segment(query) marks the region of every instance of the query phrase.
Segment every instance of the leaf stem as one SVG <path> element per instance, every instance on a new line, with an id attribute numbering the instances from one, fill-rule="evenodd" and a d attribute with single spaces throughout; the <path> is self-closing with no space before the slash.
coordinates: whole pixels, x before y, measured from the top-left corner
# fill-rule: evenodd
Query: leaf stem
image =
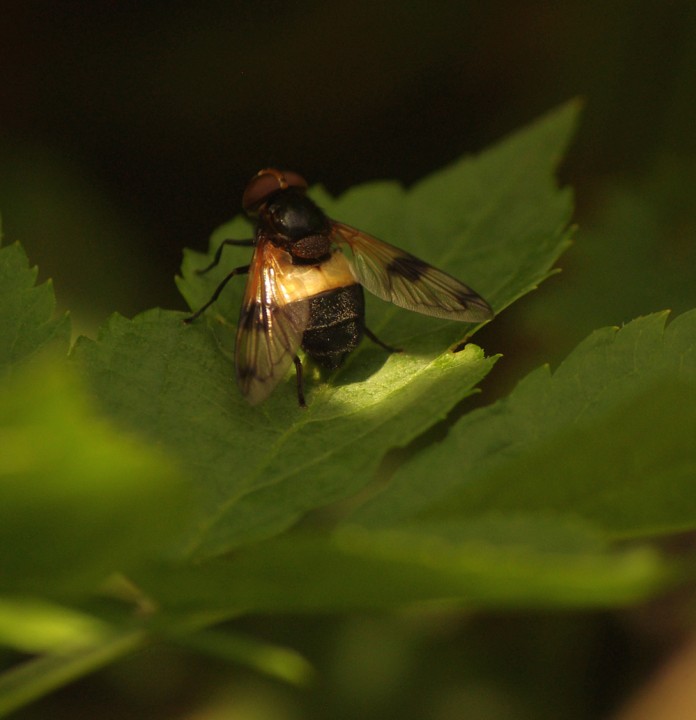
<path id="1" fill-rule="evenodd" d="M 149 634 L 140 629 L 135 630 L 131 629 L 122 633 L 110 635 L 99 641 L 68 652 L 45 655 L 29 661 L 6 672 L 0 676 L 0 717 L 5 717 L 10 713 L 64 685 L 102 667 L 144 645 L 149 639 Z"/>

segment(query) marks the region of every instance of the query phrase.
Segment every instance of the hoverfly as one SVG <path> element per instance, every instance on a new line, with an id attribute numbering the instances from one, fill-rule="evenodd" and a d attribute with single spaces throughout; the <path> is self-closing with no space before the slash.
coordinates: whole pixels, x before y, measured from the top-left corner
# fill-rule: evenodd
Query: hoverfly
<path id="1" fill-rule="evenodd" d="M 248 274 L 237 332 L 235 356 L 237 382 L 242 393 L 253 406 L 267 398 L 294 362 L 296 370 L 297 394 L 299 405 L 306 408 L 303 385 L 303 366 L 296 352 L 301 348 L 316 362 L 329 369 L 337 369 L 365 335 L 389 352 L 398 351 L 378 339 L 365 325 L 363 287 L 379 297 L 404 308 L 430 316 L 473 323 L 492 319 L 493 313 L 488 303 L 468 286 L 410 254 L 345 224 L 332 220 L 306 195 L 307 182 L 297 173 L 270 168 L 259 171 L 246 186 L 242 201 L 244 211 L 256 221 L 255 238 L 247 240 L 226 240 L 219 246 L 212 262 L 198 273 L 205 273 L 219 263 L 224 247 L 228 245 L 254 247 L 251 263 L 234 269 L 221 282 L 208 302 L 185 321 L 192 322 L 216 301 L 228 281 L 236 275 Z"/>

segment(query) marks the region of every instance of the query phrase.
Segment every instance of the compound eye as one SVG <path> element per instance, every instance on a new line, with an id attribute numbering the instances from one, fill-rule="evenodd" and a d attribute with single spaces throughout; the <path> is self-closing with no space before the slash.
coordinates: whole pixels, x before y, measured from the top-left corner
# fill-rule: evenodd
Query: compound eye
<path id="1" fill-rule="evenodd" d="M 248 184 L 243 195 L 242 202 L 244 211 L 254 211 L 271 195 L 279 190 L 295 187 L 303 189 L 307 189 L 307 182 L 298 174 L 291 171 L 282 171 L 272 168 L 260 170 Z"/>

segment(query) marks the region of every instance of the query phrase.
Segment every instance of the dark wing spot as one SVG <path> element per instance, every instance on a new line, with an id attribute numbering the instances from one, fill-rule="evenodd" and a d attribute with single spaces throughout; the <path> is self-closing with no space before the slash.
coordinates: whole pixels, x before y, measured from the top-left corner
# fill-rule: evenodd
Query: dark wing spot
<path id="1" fill-rule="evenodd" d="M 273 311 L 274 306 L 270 305 L 264 306 L 256 302 L 252 302 L 243 309 L 240 318 L 240 330 L 248 332 L 254 331 L 259 332 L 265 332 L 267 329 L 267 322 Z"/>
<path id="2" fill-rule="evenodd" d="M 476 315 L 475 319 L 472 318 L 472 321 L 483 321 L 493 318 L 493 311 L 487 302 L 473 290 L 468 289 L 455 292 L 454 295 L 458 302 L 466 309 L 473 311 Z"/>
<path id="3" fill-rule="evenodd" d="M 253 303 L 246 307 L 241 314 L 240 321 L 240 329 L 246 331 L 251 331 L 255 324 L 257 313 L 257 303 Z"/>
<path id="4" fill-rule="evenodd" d="M 387 267 L 387 272 L 401 276 L 410 281 L 415 283 L 427 272 L 430 266 L 425 262 L 411 255 L 403 255 L 395 258 Z"/>
<path id="5" fill-rule="evenodd" d="M 253 377 L 256 377 L 256 374 L 251 366 L 243 365 L 238 365 L 236 369 L 238 379 L 241 382 Z"/>
<path id="6" fill-rule="evenodd" d="M 466 308 L 473 300 L 477 300 L 479 296 L 476 293 L 463 291 L 459 291 L 453 294 L 459 302 Z"/>

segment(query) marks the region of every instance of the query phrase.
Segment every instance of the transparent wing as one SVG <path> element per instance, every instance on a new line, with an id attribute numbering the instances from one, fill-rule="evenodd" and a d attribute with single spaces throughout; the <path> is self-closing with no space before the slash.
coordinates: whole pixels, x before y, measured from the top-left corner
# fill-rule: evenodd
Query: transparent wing
<path id="1" fill-rule="evenodd" d="M 252 405 L 258 404 L 267 398 L 275 387 L 283 378 L 297 353 L 309 318 L 309 303 L 304 299 L 290 300 L 282 287 L 283 279 L 289 268 L 285 253 L 268 242 L 261 240 L 257 245 L 252 260 L 238 325 L 235 355 L 236 373 L 238 385 L 242 393 Z"/>
<path id="2" fill-rule="evenodd" d="M 482 322 L 493 318 L 493 312 L 488 303 L 476 292 L 453 277 L 404 251 L 347 225 L 333 222 L 332 240 L 340 245 L 348 246 L 352 255 L 349 259 L 354 276 L 366 289 L 381 298 L 404 308 L 427 315 L 466 322 Z"/>

